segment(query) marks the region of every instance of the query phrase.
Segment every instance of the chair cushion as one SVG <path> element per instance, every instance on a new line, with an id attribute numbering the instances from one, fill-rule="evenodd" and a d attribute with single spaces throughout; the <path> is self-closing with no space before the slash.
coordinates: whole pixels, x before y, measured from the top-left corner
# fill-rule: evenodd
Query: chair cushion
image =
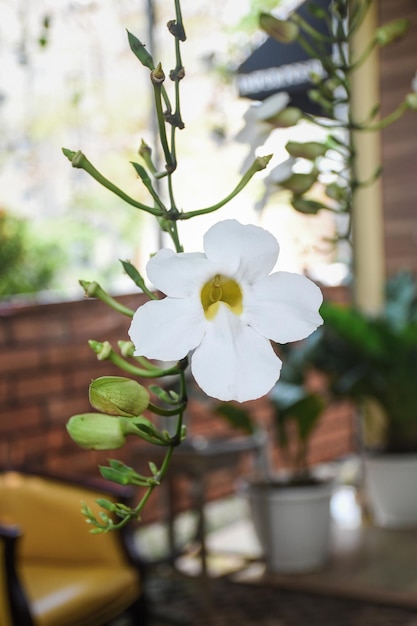
<path id="1" fill-rule="evenodd" d="M 61 564 L 75 565 L 92 563 L 101 564 L 105 567 L 112 565 L 118 567 L 126 564 L 126 556 L 121 546 L 119 532 L 95 535 L 89 534 L 89 528 L 81 512 L 81 503 L 86 502 L 97 514 L 99 509 L 95 503 L 95 499 L 102 497 L 104 493 L 57 480 L 10 471 L 0 474 L 0 521 L 9 524 L 18 524 L 23 534 L 19 551 L 19 558 L 23 560 L 57 561 Z"/>
<path id="2" fill-rule="evenodd" d="M 138 597 L 140 592 L 139 583 L 136 573 L 131 567 L 118 568 L 116 573 L 113 568 L 81 565 L 52 566 L 50 562 L 46 563 L 23 563 L 19 568 L 19 572 L 31 603 L 32 612 L 37 626 L 99 626 L 116 617 L 130 606 Z"/>

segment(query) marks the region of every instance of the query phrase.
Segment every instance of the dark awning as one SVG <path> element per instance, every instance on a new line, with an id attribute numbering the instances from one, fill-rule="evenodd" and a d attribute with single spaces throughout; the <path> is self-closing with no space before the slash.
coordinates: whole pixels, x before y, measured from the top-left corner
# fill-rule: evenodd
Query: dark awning
<path id="1" fill-rule="evenodd" d="M 308 92 L 313 86 L 310 76 L 312 71 L 325 77 L 326 73 L 320 60 L 316 58 L 311 58 L 298 41 L 287 44 L 281 43 L 274 39 L 268 37 L 238 68 L 236 78 L 239 96 L 255 100 L 262 100 L 278 92 L 288 92 L 291 99 L 290 104 L 299 108 L 308 113 L 315 115 L 323 114 L 321 108 L 309 99 Z M 314 17 L 309 10 L 307 1 L 296 11 L 299 15 L 323 35 L 329 34 L 325 22 Z M 314 0 L 316 4 L 328 9 L 331 0 Z M 331 54 L 331 45 L 326 43 L 326 53 Z"/>

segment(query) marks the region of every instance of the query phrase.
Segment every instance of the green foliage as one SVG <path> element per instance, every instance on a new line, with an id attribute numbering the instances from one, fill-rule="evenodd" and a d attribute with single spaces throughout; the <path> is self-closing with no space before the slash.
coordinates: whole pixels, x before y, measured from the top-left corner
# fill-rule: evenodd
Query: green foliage
<path id="1" fill-rule="evenodd" d="M 63 254 L 58 242 L 50 242 L 43 232 L 37 232 L 34 226 L 30 224 L 28 220 L 14 216 L 4 211 L 0 211 L 0 297 L 18 294 L 31 294 L 50 287 L 60 264 L 64 263 Z"/>
<path id="2" fill-rule="evenodd" d="M 349 307 L 328 303 L 323 304 L 321 311 L 325 324 L 318 332 L 320 338 L 313 359 L 316 366 L 328 376 L 334 394 L 351 399 L 359 405 L 369 406 L 369 401 L 383 413 L 385 423 L 384 438 L 380 443 L 387 451 L 417 451 L 417 388 L 416 383 L 417 361 L 417 286 L 412 274 L 404 272 L 390 279 L 386 287 L 386 304 L 382 313 L 376 317 L 371 317 L 353 307 Z M 377 418 L 375 414 L 367 414 L 368 425 Z"/>
<path id="3" fill-rule="evenodd" d="M 359 52 L 351 44 L 351 38 L 364 21 L 372 0 L 334 0 L 326 10 L 311 1 L 306 2 L 307 9 L 314 18 L 313 23 L 305 19 L 299 11 L 295 10 L 284 20 L 277 19 L 264 5 L 259 14 L 259 27 L 271 37 L 282 43 L 292 43 L 296 41 L 305 51 L 310 59 L 315 59 L 323 65 L 324 75 L 318 72 L 310 74 L 313 85 L 308 94 L 311 101 L 319 105 L 326 119 L 300 111 L 299 119 L 303 118 L 328 135 L 321 141 L 304 143 L 289 142 L 286 147 L 287 151 L 295 160 L 292 166 L 292 176 L 286 181 L 276 181 L 277 187 L 291 190 L 291 203 L 294 209 L 303 214 L 314 215 L 325 209 L 343 217 L 333 242 L 351 240 L 353 208 L 357 191 L 372 184 L 381 174 L 380 168 L 364 179 L 362 172 L 357 171 L 356 160 L 357 151 L 355 134 L 359 131 L 378 131 L 393 123 L 409 109 L 417 108 L 416 94 L 408 94 L 397 108 L 380 120 L 376 118 L 379 108 L 379 104 L 358 114 L 351 108 L 353 75 L 360 69 L 377 47 L 385 47 L 404 36 L 408 28 L 408 20 L 401 18 L 378 27 L 365 48 Z M 301 171 L 299 159 L 310 162 L 310 172 L 318 172 L 315 177 L 297 173 L 306 170 L 304 161 Z M 321 194 L 319 200 L 314 191 L 317 182 L 321 183 Z M 280 125 L 271 121 L 271 131 Z M 281 118 L 288 111 L 289 107 L 280 113 Z M 291 126 L 298 123 L 296 118 Z M 329 46 L 333 52 L 329 54 Z"/>
<path id="4" fill-rule="evenodd" d="M 255 432 L 255 428 L 254 423 L 249 412 L 240 406 L 228 403 L 223 403 L 214 408 L 214 412 L 219 415 L 225 418 L 228 423 L 233 427 L 249 435 Z"/>
<path id="5" fill-rule="evenodd" d="M 310 441 L 326 405 L 326 399 L 318 393 L 310 391 L 307 386 L 307 378 L 312 366 L 312 357 L 316 348 L 318 334 L 313 334 L 309 341 L 304 341 L 294 344 L 287 344 L 283 347 L 284 361 L 280 379 L 271 392 L 270 396 L 274 412 L 277 441 L 289 466 L 293 472 L 295 481 L 308 480 L 309 476 L 307 463 Z"/>

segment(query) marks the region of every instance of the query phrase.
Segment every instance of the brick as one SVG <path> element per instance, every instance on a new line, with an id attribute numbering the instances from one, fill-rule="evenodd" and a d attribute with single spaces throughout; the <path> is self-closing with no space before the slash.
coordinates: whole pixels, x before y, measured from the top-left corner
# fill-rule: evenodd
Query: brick
<path id="1" fill-rule="evenodd" d="M 50 424 L 58 423 L 65 424 L 66 422 L 72 415 L 82 413 L 88 412 L 92 410 L 91 406 L 88 400 L 87 389 L 84 394 L 80 394 L 76 395 L 72 394 L 67 396 L 61 395 L 52 396 L 46 398 L 46 414 Z"/>
<path id="2" fill-rule="evenodd" d="M 52 393 L 65 392 L 66 387 L 65 376 L 63 373 L 55 373 L 44 371 L 25 378 L 19 378 L 16 382 L 16 395 L 18 399 L 26 400 L 30 398 L 34 399 L 47 396 Z"/>
<path id="3" fill-rule="evenodd" d="M 73 317 L 70 321 L 72 335 L 79 338 L 90 339 L 95 339 L 99 341 L 103 341 L 108 340 L 116 343 L 117 339 L 128 339 L 128 330 L 130 323 L 130 319 L 114 311 L 107 309 L 103 303 L 99 311 L 80 317 Z"/>
<path id="4" fill-rule="evenodd" d="M 72 339 L 70 343 L 61 345 L 53 345 L 45 346 L 42 352 L 42 361 L 46 367 L 47 366 L 61 367 L 66 366 L 74 367 L 78 368 L 80 363 L 88 362 L 92 362 L 97 359 L 85 340 L 73 341 Z"/>
<path id="5" fill-rule="evenodd" d="M 0 376 L 0 416 L 3 412 L 3 407 L 7 406 L 11 398 L 11 389 L 12 383 L 9 376 L 3 375 Z"/>
<path id="6" fill-rule="evenodd" d="M 36 347 L 27 349 L 20 347 L 15 347 L 17 348 L 4 350 L 1 352 L 0 365 L 0 377 L 2 373 L 11 373 L 17 371 L 21 372 L 22 371 L 39 367 L 41 360 L 41 353 L 40 348 Z"/>
<path id="7" fill-rule="evenodd" d="M 10 322 L 9 318 L 2 314 L 1 309 L 0 310 L 0 347 L 4 348 L 3 347 L 11 345 L 12 340 L 10 326 Z"/>
<path id="8" fill-rule="evenodd" d="M 57 319 L 39 314 L 31 316 L 18 316 L 12 320 L 12 324 L 11 331 L 14 341 L 23 343 L 39 343 L 40 339 L 44 343 L 67 340 L 70 336 L 68 323 L 65 318 L 59 318 Z"/>
<path id="9" fill-rule="evenodd" d="M 8 433 L 17 433 L 21 431 L 41 426 L 44 414 L 42 406 L 38 405 L 28 404 L 25 406 L 20 406 L 12 404 L 2 410 L 2 413 L 0 421 L 0 433 L 2 436 Z"/>

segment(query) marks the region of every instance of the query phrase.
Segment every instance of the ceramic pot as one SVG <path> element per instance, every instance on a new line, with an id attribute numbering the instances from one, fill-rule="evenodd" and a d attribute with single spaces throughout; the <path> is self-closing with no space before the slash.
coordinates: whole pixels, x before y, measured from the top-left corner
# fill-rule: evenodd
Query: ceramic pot
<path id="1" fill-rule="evenodd" d="M 330 529 L 330 500 L 332 493 L 332 482 L 326 482 L 305 486 L 292 486 L 253 482 L 245 485 L 244 491 L 247 497 L 252 515 L 255 530 L 264 553 L 268 570 L 272 572 L 289 573 L 297 573 L 317 570 L 322 567 L 328 556 Z"/>
<path id="2" fill-rule="evenodd" d="M 365 492 L 375 524 L 381 527 L 390 528 L 408 528 L 417 527 L 417 454 L 384 454 L 365 457 L 364 462 Z"/>

